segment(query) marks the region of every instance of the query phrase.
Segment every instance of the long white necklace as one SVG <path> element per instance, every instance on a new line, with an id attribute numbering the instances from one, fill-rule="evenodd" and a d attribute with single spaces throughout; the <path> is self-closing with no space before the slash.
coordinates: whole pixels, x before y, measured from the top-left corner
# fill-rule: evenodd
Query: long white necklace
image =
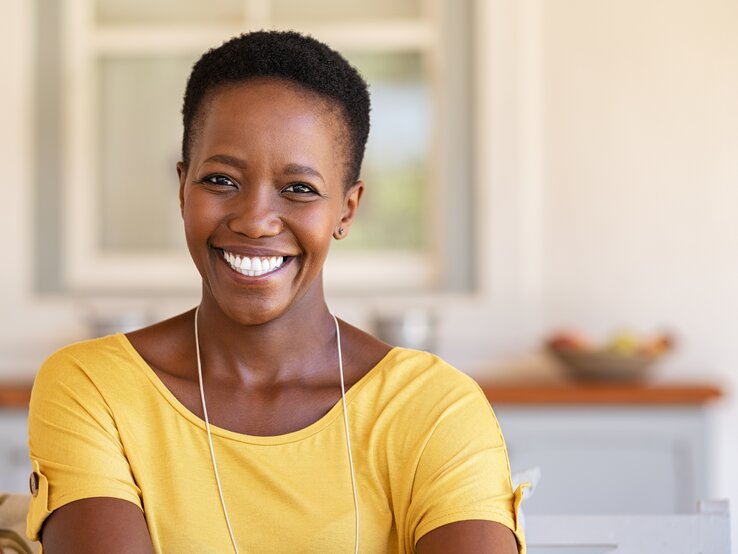
<path id="1" fill-rule="evenodd" d="M 204 392 L 198 325 L 199 304 L 195 309 L 194 322 L 194 329 L 199 387 L 210 452 L 214 474 L 224 515 L 234 552 L 240 554 L 237 545 L 224 498 L 215 455 Z M 331 313 L 335 325 L 340 378 L 344 425 L 355 511 L 355 554 L 359 553 L 359 507 L 350 439 L 347 408 L 346 403 L 340 333 L 338 321 L 335 315 Z"/>

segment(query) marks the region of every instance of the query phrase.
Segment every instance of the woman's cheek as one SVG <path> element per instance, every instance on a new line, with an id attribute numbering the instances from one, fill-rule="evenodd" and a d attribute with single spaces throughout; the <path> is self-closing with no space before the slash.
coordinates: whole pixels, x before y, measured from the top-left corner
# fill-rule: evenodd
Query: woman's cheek
<path id="1" fill-rule="evenodd" d="M 306 211 L 302 216 L 302 228 L 310 230 L 309 234 L 312 241 L 325 241 L 330 242 L 333 235 L 335 225 L 338 219 L 326 217 L 325 212 L 320 209 L 320 206 L 316 205 L 314 209 Z"/>

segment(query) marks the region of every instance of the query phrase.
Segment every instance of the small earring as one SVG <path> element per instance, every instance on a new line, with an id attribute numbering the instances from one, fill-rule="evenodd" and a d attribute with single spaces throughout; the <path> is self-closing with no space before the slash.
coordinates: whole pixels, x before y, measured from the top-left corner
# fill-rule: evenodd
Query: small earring
<path id="1" fill-rule="evenodd" d="M 344 232 L 344 228 L 343 227 L 339 227 L 338 230 L 338 234 L 341 236 L 343 236 Z"/>

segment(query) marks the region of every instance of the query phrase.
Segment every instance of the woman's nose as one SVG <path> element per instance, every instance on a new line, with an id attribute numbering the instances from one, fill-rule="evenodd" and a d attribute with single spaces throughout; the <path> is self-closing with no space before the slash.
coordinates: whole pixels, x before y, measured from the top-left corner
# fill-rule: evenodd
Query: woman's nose
<path id="1" fill-rule="evenodd" d="M 272 186 L 250 186 L 244 188 L 235 200 L 232 212 L 228 221 L 228 226 L 231 231 L 244 235 L 250 238 L 259 238 L 278 235 L 282 228 L 282 221 L 278 209 L 278 197 Z"/>

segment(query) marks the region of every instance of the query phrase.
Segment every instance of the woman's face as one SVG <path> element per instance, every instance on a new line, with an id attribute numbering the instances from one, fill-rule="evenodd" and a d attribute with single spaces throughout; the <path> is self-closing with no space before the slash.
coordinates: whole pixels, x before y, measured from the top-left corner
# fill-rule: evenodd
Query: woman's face
<path id="1" fill-rule="evenodd" d="M 272 320 L 298 306 L 310 306 L 310 302 L 323 303 L 322 270 L 332 238 L 345 238 L 364 188 L 360 182 L 344 191 L 346 149 L 340 141 L 345 132 L 343 120 L 322 98 L 283 81 L 270 79 L 249 81 L 220 89 L 205 99 L 199 117 L 199 128 L 191 146 L 189 167 L 179 164 L 180 199 L 188 248 L 203 280 L 204 301 L 214 300 L 225 314 L 242 324 L 258 324 Z"/>

